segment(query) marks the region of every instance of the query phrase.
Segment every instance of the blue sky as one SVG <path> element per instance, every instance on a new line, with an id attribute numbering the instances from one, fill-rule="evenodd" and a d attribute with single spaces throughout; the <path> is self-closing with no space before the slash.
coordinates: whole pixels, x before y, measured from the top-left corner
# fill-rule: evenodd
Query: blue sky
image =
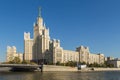
<path id="1" fill-rule="evenodd" d="M 50 34 L 51 38 L 59 39 L 61 42 L 61 46 L 65 49 L 71 50 L 75 50 L 78 46 L 82 45 L 87 46 L 90 48 L 90 52 L 93 53 L 102 53 L 106 56 L 120 57 L 120 4 L 119 6 L 120 2 L 119 0 L 0 0 L 0 61 L 4 61 L 6 57 L 6 49 L 7 45 L 13 46 L 13 45 L 17 47 L 17 51 L 19 52 L 23 52 L 24 45 L 23 44 L 23 37 L 24 32 L 31 32 L 31 34 L 33 34 L 33 24 L 36 20 L 36 18 L 38 15 L 38 7 L 41 6 L 42 8 L 42 17 L 43 17 L 47 27 L 49 27 L 50 31 Z"/>

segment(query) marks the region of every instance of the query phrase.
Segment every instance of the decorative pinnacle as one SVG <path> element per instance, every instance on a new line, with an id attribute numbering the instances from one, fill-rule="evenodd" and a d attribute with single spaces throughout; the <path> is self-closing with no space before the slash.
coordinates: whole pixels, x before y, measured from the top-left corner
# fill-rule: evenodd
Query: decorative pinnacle
<path id="1" fill-rule="evenodd" d="M 38 17 L 41 17 L 41 7 L 39 7 L 38 10 Z"/>

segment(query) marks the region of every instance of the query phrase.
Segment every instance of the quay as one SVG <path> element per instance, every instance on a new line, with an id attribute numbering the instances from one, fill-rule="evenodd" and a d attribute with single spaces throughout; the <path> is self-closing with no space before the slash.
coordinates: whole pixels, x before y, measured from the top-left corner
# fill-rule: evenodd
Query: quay
<path id="1" fill-rule="evenodd" d="M 0 64 L 0 71 L 5 71 L 6 69 L 6 71 L 11 69 L 11 71 L 39 71 L 43 72 L 44 70 L 44 72 L 49 71 L 72 71 L 72 72 L 76 71 L 74 72 L 79 71 L 83 72 L 96 71 L 120 71 L 120 68 L 96 68 L 94 67 L 93 69 L 90 67 L 84 69 L 78 70 L 77 67 L 62 66 L 50 65 L 38 65 L 24 64 Z"/>
<path id="2" fill-rule="evenodd" d="M 24 64 L 0 64 L 0 67 L 7 67 L 11 68 L 11 71 L 37 71 L 37 70 L 42 72 L 43 70 L 42 71 L 43 67 L 42 65 L 38 65 Z"/>

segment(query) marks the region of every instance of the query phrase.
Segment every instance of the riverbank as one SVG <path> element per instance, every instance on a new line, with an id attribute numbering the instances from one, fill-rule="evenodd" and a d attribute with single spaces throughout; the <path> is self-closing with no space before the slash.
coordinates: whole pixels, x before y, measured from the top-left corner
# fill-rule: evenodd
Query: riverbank
<path id="1" fill-rule="evenodd" d="M 43 71 L 77 71 L 77 67 L 73 67 L 61 66 L 49 65 L 44 65 L 43 67 Z"/>
<path id="2" fill-rule="evenodd" d="M 63 66 L 49 65 L 43 65 L 43 72 L 50 71 L 69 71 L 74 72 L 78 71 L 83 72 L 98 71 L 120 71 L 120 68 L 85 68 L 81 70 L 77 70 L 79 69 L 76 67 Z M 8 67 L 1 67 L 0 70 L 0 72 L 5 71 L 9 71 L 12 69 Z M 35 71 L 42 71 L 38 69 L 38 70 Z"/>
<path id="3" fill-rule="evenodd" d="M 80 71 L 84 72 L 95 71 L 120 71 L 120 68 L 85 68 L 81 70 L 78 70 L 77 67 L 74 67 L 62 66 L 48 65 L 44 65 L 43 67 L 43 71 Z"/>
<path id="4" fill-rule="evenodd" d="M 120 71 L 120 68 L 94 68 L 94 71 Z"/>
<path id="5" fill-rule="evenodd" d="M 0 72 L 3 72 L 6 71 L 4 72 L 9 71 L 12 69 L 8 67 L 0 67 Z"/>

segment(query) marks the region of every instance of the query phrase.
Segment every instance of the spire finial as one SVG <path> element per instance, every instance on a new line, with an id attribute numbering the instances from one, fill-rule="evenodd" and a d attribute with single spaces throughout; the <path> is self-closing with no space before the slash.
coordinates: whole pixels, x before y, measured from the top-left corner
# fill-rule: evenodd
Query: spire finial
<path id="1" fill-rule="evenodd" d="M 38 10 L 38 17 L 41 17 L 41 7 L 39 7 Z"/>

